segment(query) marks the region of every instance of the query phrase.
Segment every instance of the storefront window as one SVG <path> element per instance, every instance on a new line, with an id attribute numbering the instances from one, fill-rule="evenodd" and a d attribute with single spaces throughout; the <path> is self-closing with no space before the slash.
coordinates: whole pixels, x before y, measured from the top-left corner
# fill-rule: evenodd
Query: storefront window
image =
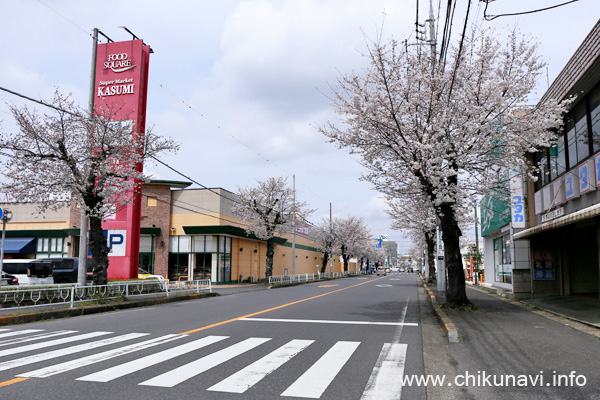
<path id="1" fill-rule="evenodd" d="M 177 277 L 175 279 L 185 279 L 189 276 L 187 267 L 192 264 L 191 278 L 195 280 L 200 279 L 210 279 L 214 282 L 231 282 L 231 237 L 212 235 L 196 235 L 194 236 L 175 236 L 171 237 L 171 246 L 169 260 L 169 276 Z M 187 257 L 184 262 L 182 256 Z"/>
<path id="2" fill-rule="evenodd" d="M 140 236 L 139 261 L 139 273 L 146 274 L 154 274 L 154 236 Z"/>
<path id="3" fill-rule="evenodd" d="M 36 245 L 36 258 L 57 257 L 67 257 L 68 249 L 66 245 L 66 240 L 61 237 L 56 238 L 38 238 Z"/>
<path id="4" fill-rule="evenodd" d="M 593 149 L 594 153 L 600 152 L 600 85 L 592 93 L 590 99 L 591 121 L 591 129 L 592 133 Z"/>
<path id="5" fill-rule="evenodd" d="M 510 243 L 509 234 L 500 238 L 494 239 L 494 255 L 495 277 L 495 282 L 512 283 L 511 255 L 510 254 Z"/>
<path id="6" fill-rule="evenodd" d="M 580 162 L 587 158 L 589 155 L 589 143 L 587 125 L 587 120 L 585 106 L 585 102 L 581 102 L 575 109 L 575 133 L 577 140 L 577 161 Z"/>

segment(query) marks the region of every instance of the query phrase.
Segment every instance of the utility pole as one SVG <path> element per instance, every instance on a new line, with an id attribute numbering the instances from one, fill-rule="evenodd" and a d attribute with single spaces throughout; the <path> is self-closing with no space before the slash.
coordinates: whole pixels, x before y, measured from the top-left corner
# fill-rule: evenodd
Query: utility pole
<path id="1" fill-rule="evenodd" d="M 85 211 L 83 203 L 80 208 L 81 211 L 80 230 L 78 266 L 78 274 L 77 281 L 79 286 L 85 286 L 87 282 L 87 247 L 88 225 L 88 217 Z M 97 55 L 98 29 L 94 27 L 93 32 L 93 45 L 91 69 L 88 108 L 88 112 L 90 120 L 94 118 L 95 81 L 95 75 Z M 94 132 L 88 132 L 88 145 L 91 136 Z"/>
<path id="2" fill-rule="evenodd" d="M 292 276 L 295 276 L 295 249 L 296 249 L 295 245 L 296 235 L 295 237 L 296 225 L 296 205 L 295 184 L 295 173 L 293 176 L 293 214 L 292 219 L 293 217 L 292 236 Z"/>
<path id="3" fill-rule="evenodd" d="M 432 2 L 432 0 L 430 0 L 430 9 L 429 18 L 427 22 L 429 22 L 429 40 L 431 48 L 431 52 L 432 64 L 433 68 L 435 68 L 436 60 L 436 45 L 435 24 L 435 20 Z"/>
<path id="4" fill-rule="evenodd" d="M 332 275 L 333 263 L 333 242 L 332 223 L 332 203 L 330 203 L 330 238 L 332 241 L 330 259 L 330 275 Z"/>
<path id="5" fill-rule="evenodd" d="M 0 218 L 2 221 L 2 242 L 0 246 L 0 277 L 1 279 L 3 269 L 4 249 L 5 245 L 5 241 L 6 223 L 10 221 L 12 218 L 12 211 L 7 209 L 0 209 Z"/>

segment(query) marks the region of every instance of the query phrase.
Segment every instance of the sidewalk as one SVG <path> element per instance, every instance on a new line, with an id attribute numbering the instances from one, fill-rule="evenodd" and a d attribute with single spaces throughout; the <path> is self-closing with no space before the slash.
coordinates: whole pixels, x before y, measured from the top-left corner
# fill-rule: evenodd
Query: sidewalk
<path id="1" fill-rule="evenodd" d="M 478 301 L 473 301 L 473 296 L 468 292 L 472 291 L 483 293 L 490 297 L 490 301 L 501 300 L 565 325 L 600 338 L 600 302 L 584 298 L 561 296 L 549 296 L 541 298 L 528 299 L 517 301 L 497 293 L 495 288 L 477 285 L 467 285 L 467 295 L 477 307 L 481 307 L 482 298 L 477 295 Z M 439 309 L 435 308 L 440 323 L 450 342 L 456 342 L 455 338 L 461 335 L 461 330 L 457 330 L 452 319 L 452 314 Z M 445 303 L 445 300 L 437 290 L 435 286 L 424 286 L 432 298 L 433 305 Z M 565 320 L 571 322 L 565 324 Z"/>
<path id="2" fill-rule="evenodd" d="M 467 296 L 478 310 L 449 310 L 447 314 L 457 328 L 460 339 L 458 343 L 447 345 L 452 368 L 445 377 L 455 386 L 460 386 L 461 394 L 457 399 L 509 399 L 513 398 L 542 400 L 583 399 L 600 399 L 598 368 L 600 349 L 598 345 L 599 329 L 587 327 L 597 335 L 579 328 L 578 323 L 549 313 L 537 310 L 523 302 L 511 300 L 484 289 L 467 287 Z M 578 377 L 579 382 L 569 380 L 567 376 Z"/>
<path id="3" fill-rule="evenodd" d="M 596 301 L 584 298 L 568 296 L 544 296 L 546 297 L 519 300 L 520 303 L 537 309 L 552 313 L 565 318 L 600 329 L 600 301 Z M 475 286 L 467 286 L 477 290 L 482 291 L 491 295 L 501 297 L 496 294 L 496 289 L 477 285 Z"/>

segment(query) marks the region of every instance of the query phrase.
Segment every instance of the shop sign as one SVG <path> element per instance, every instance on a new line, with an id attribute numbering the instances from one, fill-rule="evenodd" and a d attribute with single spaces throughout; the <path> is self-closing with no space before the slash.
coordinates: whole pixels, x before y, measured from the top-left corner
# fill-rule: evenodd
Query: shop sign
<path id="1" fill-rule="evenodd" d="M 533 280 L 554 280 L 555 278 L 554 255 L 552 251 L 533 251 L 532 255 L 534 268 L 533 273 Z"/>
<path id="2" fill-rule="evenodd" d="M 578 170 L 580 189 L 580 194 L 587 193 L 585 192 L 596 190 L 596 184 L 595 173 L 594 160 L 589 160 L 579 166 Z"/>
<path id="3" fill-rule="evenodd" d="M 510 185 L 512 204 L 511 210 L 512 214 L 512 228 L 526 228 L 525 220 L 525 216 L 523 196 L 522 177 L 519 175 L 511 178 Z"/>
<path id="4" fill-rule="evenodd" d="M 564 215 L 564 209 L 565 208 L 561 207 L 542 215 L 542 223 L 549 221 L 562 216 Z"/>
<path id="5" fill-rule="evenodd" d="M 580 197 L 580 193 L 579 190 L 580 188 L 578 180 L 578 176 L 572 172 L 567 173 L 565 177 L 565 197 L 567 201 L 576 198 Z"/>
<path id="6" fill-rule="evenodd" d="M 145 130 L 148 72 L 150 48 L 140 40 L 119 42 L 104 43 L 97 45 L 97 56 L 95 68 L 95 114 L 102 115 L 106 110 L 110 112 L 113 127 L 129 130 L 142 141 Z M 139 254 L 141 203 L 141 194 L 133 190 L 123 194 L 128 205 L 117 209 L 102 223 L 102 228 L 108 231 L 107 239 L 111 251 L 110 267 L 108 271 L 108 279 L 125 279 L 137 277 L 139 262 Z M 142 172 L 143 167 L 140 163 L 136 170 Z"/>

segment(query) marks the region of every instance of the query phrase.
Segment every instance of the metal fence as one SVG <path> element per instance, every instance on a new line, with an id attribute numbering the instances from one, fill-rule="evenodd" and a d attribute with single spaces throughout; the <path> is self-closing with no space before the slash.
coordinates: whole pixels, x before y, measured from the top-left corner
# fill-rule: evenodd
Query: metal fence
<path id="1" fill-rule="evenodd" d="M 340 278 L 346 276 L 351 276 L 364 274 L 364 272 L 358 271 L 344 271 L 346 272 L 325 273 L 321 274 L 321 273 L 316 274 L 312 273 L 292 275 L 274 276 L 269 277 L 269 285 L 287 285 L 295 283 L 314 281 L 322 279 L 333 279 Z"/>
<path id="2" fill-rule="evenodd" d="M 309 273 L 305 274 L 290 275 L 276 276 L 269 276 L 269 285 L 285 285 L 295 283 L 314 281 L 319 279 L 318 276 L 316 278 L 314 273 L 310 274 Z"/>
<path id="3" fill-rule="evenodd" d="M 85 286 L 77 286 L 57 285 L 49 287 L 4 287 L 0 292 L 0 308 L 5 309 L 24 308 L 46 306 L 61 304 L 69 304 L 71 308 L 77 303 L 89 301 L 102 301 L 121 298 L 125 299 L 151 295 L 160 295 L 169 296 L 174 293 L 178 293 L 207 291 L 212 292 L 211 280 L 207 279 L 201 280 L 174 282 L 154 280 L 133 281 L 113 283 L 107 285 Z"/>

